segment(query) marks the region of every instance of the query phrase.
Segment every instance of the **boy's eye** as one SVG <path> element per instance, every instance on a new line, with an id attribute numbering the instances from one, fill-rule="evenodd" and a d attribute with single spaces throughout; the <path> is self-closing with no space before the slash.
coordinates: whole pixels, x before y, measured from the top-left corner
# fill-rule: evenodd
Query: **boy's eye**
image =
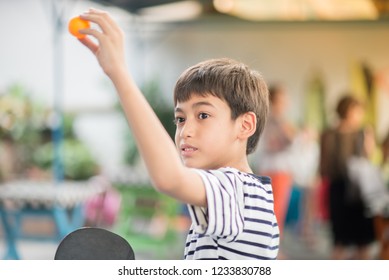
<path id="1" fill-rule="evenodd" d="M 199 115 L 199 119 L 207 119 L 209 116 L 209 114 L 205 113 L 200 113 Z"/>
<path id="2" fill-rule="evenodd" d="M 185 118 L 181 117 L 175 117 L 174 122 L 176 125 L 177 125 L 184 122 L 185 120 Z"/>

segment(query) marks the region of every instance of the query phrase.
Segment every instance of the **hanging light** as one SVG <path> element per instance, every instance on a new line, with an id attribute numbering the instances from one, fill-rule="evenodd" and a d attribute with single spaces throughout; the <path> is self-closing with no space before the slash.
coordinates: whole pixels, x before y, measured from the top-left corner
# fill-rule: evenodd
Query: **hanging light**
<path id="1" fill-rule="evenodd" d="M 290 21 L 313 20 L 374 20 L 378 18 L 379 14 L 374 3 L 370 0 L 271 0 L 213 0 L 214 7 L 217 11 L 244 19 L 253 21 L 270 20 L 286 20 Z"/>
<path id="2" fill-rule="evenodd" d="M 194 19 L 198 17 L 202 12 L 202 5 L 197 1 L 193 1 L 187 0 L 189 1 L 182 1 L 174 3 L 163 4 L 151 7 L 141 9 L 137 12 L 144 20 L 154 22 L 163 22 L 182 21 Z"/>

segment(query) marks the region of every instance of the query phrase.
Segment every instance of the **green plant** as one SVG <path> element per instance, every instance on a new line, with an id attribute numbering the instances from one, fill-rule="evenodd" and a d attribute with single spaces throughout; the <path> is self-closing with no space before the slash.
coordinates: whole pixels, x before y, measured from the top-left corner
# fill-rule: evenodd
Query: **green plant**
<path id="1" fill-rule="evenodd" d="M 32 162 L 31 151 L 38 146 L 39 146 L 42 141 L 42 135 L 40 132 L 44 125 L 47 111 L 45 109 L 43 105 L 31 99 L 31 94 L 21 84 L 14 84 L 8 88 L 5 92 L 0 95 L 0 141 L 6 141 L 15 147 L 15 161 L 17 165 L 17 172 L 20 172 L 30 166 Z"/>
<path id="2" fill-rule="evenodd" d="M 17 174 L 22 175 L 30 168 L 37 167 L 42 170 L 47 171 L 51 170 L 54 160 L 54 149 L 52 141 L 52 129 L 49 121 L 51 114 L 51 109 L 31 98 L 31 94 L 26 88 L 19 84 L 15 84 L 8 88 L 5 92 L 0 94 L 0 144 L 6 141 L 8 147 L 12 147 L 12 151 L 14 160 L 12 172 Z M 75 116 L 65 112 L 62 117 L 62 132 L 63 138 L 61 150 L 65 178 L 75 180 L 84 180 L 96 174 L 98 166 L 87 146 L 78 139 L 74 133 L 73 125 Z"/>
<path id="3" fill-rule="evenodd" d="M 87 146 L 83 143 L 76 139 L 64 139 L 62 147 L 62 159 L 64 170 L 64 174 L 66 179 L 78 180 L 86 180 L 96 174 L 98 170 L 98 166 L 95 160 L 89 150 Z M 51 141 L 41 146 L 36 149 L 33 154 L 33 158 L 35 165 L 44 170 L 51 170 L 54 161 L 53 144 Z"/>

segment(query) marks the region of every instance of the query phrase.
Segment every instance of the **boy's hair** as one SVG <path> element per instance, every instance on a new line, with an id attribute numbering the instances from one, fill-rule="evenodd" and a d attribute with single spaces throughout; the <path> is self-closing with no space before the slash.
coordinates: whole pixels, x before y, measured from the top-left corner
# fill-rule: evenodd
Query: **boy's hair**
<path id="1" fill-rule="evenodd" d="M 233 121 L 246 112 L 253 112 L 256 116 L 256 132 L 249 138 L 247 143 L 246 154 L 252 153 L 256 147 L 266 122 L 269 110 L 269 96 L 267 86 L 262 76 L 256 71 L 250 69 L 243 63 L 227 58 L 220 59 L 212 59 L 201 62 L 189 68 L 183 72 L 176 83 L 174 91 L 174 106 L 179 102 L 184 102 L 190 99 L 193 94 L 203 96 L 205 96 L 209 94 L 219 98 L 227 103 L 231 110 L 231 116 Z"/>

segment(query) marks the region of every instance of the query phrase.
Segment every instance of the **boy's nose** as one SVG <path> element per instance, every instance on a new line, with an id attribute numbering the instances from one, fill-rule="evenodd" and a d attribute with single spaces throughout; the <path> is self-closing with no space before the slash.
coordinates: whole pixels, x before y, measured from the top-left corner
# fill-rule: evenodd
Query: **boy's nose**
<path id="1" fill-rule="evenodd" d="M 183 138 L 193 137 L 194 133 L 194 125 L 190 122 L 186 121 L 184 125 L 181 129 L 180 136 Z"/>

